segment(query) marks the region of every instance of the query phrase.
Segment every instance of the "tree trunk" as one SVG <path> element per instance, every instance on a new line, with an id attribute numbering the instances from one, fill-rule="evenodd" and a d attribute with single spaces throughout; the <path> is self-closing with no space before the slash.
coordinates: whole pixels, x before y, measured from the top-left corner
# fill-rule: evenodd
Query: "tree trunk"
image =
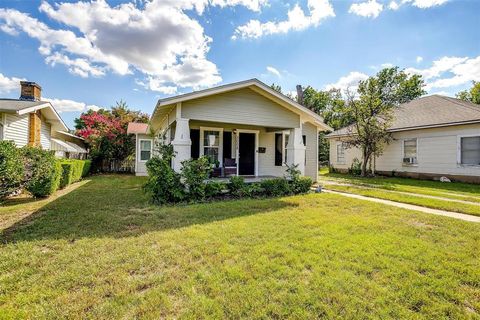
<path id="1" fill-rule="evenodd" d="M 366 149 L 364 149 L 362 153 L 363 153 L 363 160 L 361 170 L 361 176 L 364 177 L 367 175 L 367 170 L 369 157 L 368 153 Z"/>

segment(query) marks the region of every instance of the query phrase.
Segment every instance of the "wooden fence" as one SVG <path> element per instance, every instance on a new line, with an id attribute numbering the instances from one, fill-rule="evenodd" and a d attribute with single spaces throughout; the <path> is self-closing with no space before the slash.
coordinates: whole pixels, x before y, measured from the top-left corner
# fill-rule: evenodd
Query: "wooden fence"
<path id="1" fill-rule="evenodd" d="M 111 160 L 103 160 L 101 163 L 99 169 L 97 166 L 97 170 L 102 172 L 115 173 L 134 173 L 135 171 L 135 161 L 133 160 L 117 160 L 113 159 Z"/>

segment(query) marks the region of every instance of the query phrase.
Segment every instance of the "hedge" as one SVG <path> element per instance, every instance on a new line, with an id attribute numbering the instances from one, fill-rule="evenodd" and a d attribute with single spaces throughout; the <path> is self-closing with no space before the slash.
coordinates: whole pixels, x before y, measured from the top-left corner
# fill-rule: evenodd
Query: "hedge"
<path id="1" fill-rule="evenodd" d="M 34 147 L 23 147 L 22 151 L 24 155 L 26 174 L 26 184 L 25 188 L 35 197 L 47 197 L 55 192 L 59 188 L 62 172 L 62 168 L 60 163 L 54 156 L 53 152 Z"/>
<path id="2" fill-rule="evenodd" d="M 11 141 L 0 141 L 0 201 L 4 200 L 8 196 L 20 190 L 24 176 L 24 169 L 22 157 L 20 150 L 16 148 L 15 144 Z"/>
<path id="3" fill-rule="evenodd" d="M 91 160 L 81 160 L 67 159 L 60 161 L 63 172 L 62 171 L 62 176 L 60 184 L 60 187 L 63 188 L 71 184 L 72 183 L 80 181 L 84 176 L 88 175 L 91 165 Z"/>

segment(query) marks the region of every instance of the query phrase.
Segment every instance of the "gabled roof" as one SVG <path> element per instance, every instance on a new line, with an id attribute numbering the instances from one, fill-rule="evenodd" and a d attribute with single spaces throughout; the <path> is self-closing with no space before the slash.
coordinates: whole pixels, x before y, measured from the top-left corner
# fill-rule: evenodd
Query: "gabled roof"
<path id="1" fill-rule="evenodd" d="M 207 89 L 162 99 L 159 100 L 152 115 L 152 119 L 156 116 L 159 120 L 163 120 L 168 114 L 172 108 L 177 103 L 204 97 L 241 89 L 248 88 L 290 110 L 302 116 L 319 127 L 326 131 L 334 130 L 324 123 L 324 119 L 319 115 L 284 95 L 276 91 L 264 83 L 255 78 L 253 79 L 247 80 L 219 86 Z"/>
<path id="2" fill-rule="evenodd" d="M 130 122 L 129 124 L 128 122 L 127 133 L 128 134 L 147 134 L 148 124 L 144 123 L 140 123 Z"/>
<path id="3" fill-rule="evenodd" d="M 41 110 L 46 119 L 48 119 L 52 126 L 54 130 L 63 131 L 68 131 L 68 128 L 62 119 L 49 101 L 37 101 L 17 99 L 0 99 L 0 112 L 13 113 L 20 115 L 22 115 Z"/>
<path id="4" fill-rule="evenodd" d="M 431 95 L 416 99 L 408 103 L 403 104 L 394 110 L 394 117 L 390 132 L 402 131 L 449 126 L 473 123 L 480 123 L 480 106 L 466 101 L 449 97 L 438 95 Z M 333 132 L 326 137 L 330 138 L 352 134 L 353 124 Z"/>

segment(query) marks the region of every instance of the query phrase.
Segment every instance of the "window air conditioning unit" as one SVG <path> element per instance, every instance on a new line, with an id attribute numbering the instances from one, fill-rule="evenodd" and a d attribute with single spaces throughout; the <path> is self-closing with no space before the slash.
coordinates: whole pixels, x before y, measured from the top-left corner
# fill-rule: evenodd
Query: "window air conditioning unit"
<path id="1" fill-rule="evenodd" d="M 403 163 L 408 164 L 416 164 L 417 162 L 417 158 L 415 157 L 406 157 L 408 158 L 403 158 Z"/>

